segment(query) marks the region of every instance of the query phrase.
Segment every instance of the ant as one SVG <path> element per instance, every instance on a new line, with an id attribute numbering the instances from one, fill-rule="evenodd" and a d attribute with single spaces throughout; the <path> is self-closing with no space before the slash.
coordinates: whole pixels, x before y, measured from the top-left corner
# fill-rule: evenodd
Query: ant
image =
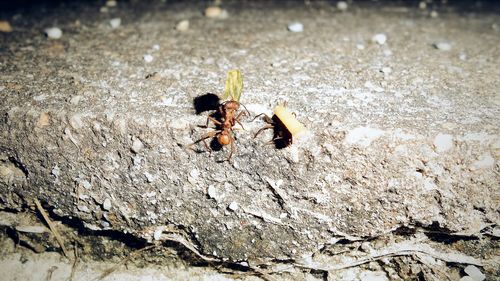
<path id="1" fill-rule="evenodd" d="M 254 120 L 260 116 L 264 116 L 264 121 L 267 125 L 258 130 L 254 137 L 255 138 L 263 131 L 269 129 L 274 129 L 274 136 L 270 143 L 274 142 L 276 148 L 281 149 L 291 145 L 293 141 L 293 137 L 299 137 L 307 131 L 303 124 L 296 119 L 296 115 L 288 110 L 286 107 L 286 103 L 282 105 L 277 105 L 274 109 L 274 113 L 272 117 L 270 117 L 263 113 L 256 116 Z"/>
<path id="2" fill-rule="evenodd" d="M 263 120 L 267 125 L 261 128 L 254 134 L 254 139 L 262 132 L 268 129 L 274 129 L 273 138 L 269 143 L 270 144 L 274 143 L 274 144 L 277 149 L 281 149 L 286 147 L 292 144 L 292 135 L 280 119 L 275 115 L 271 117 L 264 113 L 262 113 L 254 117 L 252 121 L 256 119 L 261 116 L 263 116 Z"/>
<path id="3" fill-rule="evenodd" d="M 220 104 L 216 113 L 212 114 L 207 117 L 206 127 L 208 128 L 209 122 L 212 121 L 216 125 L 216 129 L 201 136 L 202 137 L 191 145 L 193 145 L 202 141 L 207 149 L 211 152 L 212 150 L 207 143 L 205 139 L 212 138 L 216 138 L 218 143 L 222 146 L 231 145 L 231 150 L 227 160 L 228 161 L 230 160 L 234 152 L 236 151 L 235 140 L 233 136 L 235 128 L 233 128 L 237 123 L 244 129 L 242 124 L 241 124 L 240 120 L 248 111 L 245 106 L 241 104 L 237 101 L 233 99 Z M 242 111 L 238 113 L 240 106 L 244 107 L 246 111 Z M 220 121 L 213 117 L 215 116 L 220 116 Z"/>

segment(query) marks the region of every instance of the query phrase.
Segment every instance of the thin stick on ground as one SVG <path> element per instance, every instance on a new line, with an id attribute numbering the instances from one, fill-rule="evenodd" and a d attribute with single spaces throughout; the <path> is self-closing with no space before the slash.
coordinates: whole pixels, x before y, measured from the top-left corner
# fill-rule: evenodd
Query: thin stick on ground
<path id="1" fill-rule="evenodd" d="M 72 281 L 76 272 L 76 268 L 79 261 L 78 251 L 78 247 L 76 242 L 75 241 L 74 248 L 74 259 L 71 270 L 71 273 L 68 279 L 66 280 L 71 281 Z"/>
<path id="2" fill-rule="evenodd" d="M 53 224 L 48 215 L 43 208 L 38 200 L 35 197 L 34 202 L 38 210 L 39 211 L 49 227 L 52 233 L 55 237 L 62 250 L 65 257 L 70 258 L 67 252 L 63 242 L 62 238 L 58 232 L 58 231 L 55 225 Z"/>
<path id="3" fill-rule="evenodd" d="M 136 255 L 140 253 L 156 247 L 158 247 L 158 245 L 151 245 L 137 250 L 133 252 L 125 258 L 120 261 L 119 263 L 112 267 L 104 271 L 101 275 L 94 279 L 94 280 L 99 281 L 97 280 L 102 280 L 117 270 L 121 266 L 131 259 L 135 257 Z"/>

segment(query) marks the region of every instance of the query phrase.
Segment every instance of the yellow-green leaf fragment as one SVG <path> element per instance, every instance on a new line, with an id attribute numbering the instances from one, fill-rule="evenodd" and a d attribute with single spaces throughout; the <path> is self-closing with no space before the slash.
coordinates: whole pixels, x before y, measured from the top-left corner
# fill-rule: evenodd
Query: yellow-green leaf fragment
<path id="1" fill-rule="evenodd" d="M 292 135 L 294 137 L 298 137 L 305 133 L 307 131 L 303 124 L 299 121 L 296 118 L 285 106 L 281 105 L 277 105 L 274 110 L 274 113 Z"/>
<path id="2" fill-rule="evenodd" d="M 223 99 L 226 99 L 231 98 L 231 99 L 239 102 L 243 87 L 243 82 L 241 72 L 238 70 L 231 70 L 228 72 Z"/>

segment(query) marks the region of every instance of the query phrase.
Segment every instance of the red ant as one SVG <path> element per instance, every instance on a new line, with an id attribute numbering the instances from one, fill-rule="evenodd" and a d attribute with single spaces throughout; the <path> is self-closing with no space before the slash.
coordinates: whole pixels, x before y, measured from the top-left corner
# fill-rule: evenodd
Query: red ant
<path id="1" fill-rule="evenodd" d="M 233 99 L 220 104 L 216 113 L 208 116 L 205 128 L 206 126 L 208 129 L 209 122 L 212 121 L 216 126 L 216 130 L 206 133 L 198 140 L 191 145 L 201 142 L 202 140 L 207 150 L 212 151 L 205 139 L 216 137 L 218 143 L 222 146 L 231 144 L 231 151 L 227 159 L 228 162 L 236 150 L 235 144 L 235 140 L 233 136 L 234 132 L 233 127 L 238 123 L 243 129 L 243 126 L 240 121 L 241 118 L 246 112 L 243 111 L 238 113 L 241 104 L 244 108 L 244 106 L 237 101 Z M 221 121 L 218 120 L 211 116 L 220 116 Z M 245 106 L 245 110 L 248 111 Z"/>

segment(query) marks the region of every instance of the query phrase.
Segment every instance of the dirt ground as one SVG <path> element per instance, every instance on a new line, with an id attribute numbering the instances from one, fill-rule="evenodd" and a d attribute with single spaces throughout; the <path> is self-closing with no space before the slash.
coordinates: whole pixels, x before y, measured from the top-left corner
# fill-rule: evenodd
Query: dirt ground
<path id="1" fill-rule="evenodd" d="M 2 244 L 0 267 L 12 273 L 6 280 L 91 280 L 137 280 L 218 280 L 242 278 L 246 280 L 470 280 L 494 280 L 500 276 L 499 238 L 500 76 L 500 5 L 494 2 L 465 1 L 389 2 L 262 1 L 180 2 L 103 1 L 88 3 L 64 2 L 5 4 L 0 13 L 0 220 Z M 212 129 L 202 127 L 213 105 L 209 97 L 223 92 L 227 71 L 239 68 L 245 81 L 241 102 L 248 110 L 235 133 L 235 152 L 230 161 L 225 161 L 231 149 L 212 142 L 213 152 L 209 153 L 202 143 L 190 145 Z M 280 128 L 266 131 L 254 138 L 256 130 L 266 125 L 262 118 L 251 119 L 262 112 L 271 115 L 274 106 L 284 103 L 308 131 L 284 149 L 269 142 Z"/>

